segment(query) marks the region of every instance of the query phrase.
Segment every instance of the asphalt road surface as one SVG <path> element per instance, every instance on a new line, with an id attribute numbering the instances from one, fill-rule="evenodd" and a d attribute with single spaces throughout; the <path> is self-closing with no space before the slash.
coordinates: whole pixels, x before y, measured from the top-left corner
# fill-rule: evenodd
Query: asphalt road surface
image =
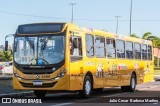
<path id="1" fill-rule="evenodd" d="M 47 94 L 45 99 L 42 100 L 43 103 L 37 105 L 40 106 L 44 105 L 47 106 L 85 106 L 101 106 L 99 105 L 108 106 L 160 106 L 160 81 L 156 82 L 154 82 L 147 85 L 137 87 L 136 91 L 134 93 L 126 92 L 121 92 L 120 88 L 105 88 L 103 92 L 101 93 L 97 93 L 88 98 L 83 99 L 79 97 L 78 93 L 61 93 Z M 36 99 L 36 97 L 34 96 L 27 96 L 20 99 Z M 138 103 L 130 103 L 126 101 L 129 100 L 130 102 L 131 98 L 134 101 L 138 100 Z M 147 99 L 151 101 L 151 103 L 146 102 L 148 103 L 142 102 Z M 12 106 L 17 106 L 17 104 L 12 104 Z M 38 104 L 29 104 L 32 105 L 36 105 Z M 25 105 L 29 105 L 27 104 L 22 104 Z M 158 100 L 159 98 L 159 102 Z"/>

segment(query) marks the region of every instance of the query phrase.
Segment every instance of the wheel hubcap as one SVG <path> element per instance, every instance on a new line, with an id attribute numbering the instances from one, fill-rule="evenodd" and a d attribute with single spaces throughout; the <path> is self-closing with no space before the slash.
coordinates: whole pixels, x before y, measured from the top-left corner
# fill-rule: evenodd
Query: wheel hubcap
<path id="1" fill-rule="evenodd" d="M 89 94 L 91 89 L 91 85 L 89 81 L 87 79 L 85 86 L 86 94 L 88 95 Z"/>
<path id="2" fill-rule="evenodd" d="M 135 79 L 133 77 L 131 81 L 132 85 L 131 84 L 133 90 L 135 87 Z"/>

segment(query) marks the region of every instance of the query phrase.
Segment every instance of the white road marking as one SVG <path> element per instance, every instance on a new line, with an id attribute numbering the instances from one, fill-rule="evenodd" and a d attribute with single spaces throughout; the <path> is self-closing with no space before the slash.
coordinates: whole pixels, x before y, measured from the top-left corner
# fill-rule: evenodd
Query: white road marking
<path id="1" fill-rule="evenodd" d="M 126 92 L 128 93 L 123 93 L 115 94 L 104 96 L 99 96 L 102 97 L 112 97 L 126 94 L 130 94 L 132 92 Z M 85 102 L 93 100 L 99 99 L 97 96 L 96 98 L 86 99 L 88 100 L 75 101 L 73 102 Z M 152 89 L 160 86 L 154 86 L 152 87 L 151 87 L 147 88 L 149 87 L 141 89 L 137 89 L 138 91 L 135 91 L 135 93 L 139 91 L 141 90 Z M 53 106 L 61 106 L 73 104 L 74 103 L 60 103 L 62 104 L 50 105 Z M 155 104 L 159 104 L 157 103 L 152 103 Z"/>
<path id="2" fill-rule="evenodd" d="M 82 100 L 78 101 L 78 100 L 74 102 L 85 102 L 93 100 L 96 100 L 100 98 L 92 98 L 90 99 Z"/>
<path id="3" fill-rule="evenodd" d="M 123 93 L 110 95 L 104 96 L 99 96 L 102 97 L 112 97 L 121 95 L 125 94 L 129 94 L 130 92 L 126 93 Z M 85 102 L 93 100 L 96 100 L 100 98 L 98 97 L 94 98 L 88 99 L 87 100 L 75 101 L 76 102 Z"/>
<path id="4" fill-rule="evenodd" d="M 70 105 L 74 103 L 59 103 L 61 104 L 50 105 L 53 106 L 61 106 Z"/>
<path id="5" fill-rule="evenodd" d="M 157 105 L 159 103 L 153 103 L 153 104 Z"/>
<path id="6" fill-rule="evenodd" d="M 112 95 L 102 96 L 100 97 L 112 97 L 122 95 L 131 93 L 129 92 L 125 93 L 115 94 Z M 136 92 L 136 91 L 135 90 L 135 92 Z"/>

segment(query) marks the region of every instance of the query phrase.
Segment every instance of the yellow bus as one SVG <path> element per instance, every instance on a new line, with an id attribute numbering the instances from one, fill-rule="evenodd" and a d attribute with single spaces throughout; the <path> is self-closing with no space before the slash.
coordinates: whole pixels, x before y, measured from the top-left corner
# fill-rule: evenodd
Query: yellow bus
<path id="1" fill-rule="evenodd" d="M 32 24 L 19 25 L 15 35 L 14 42 L 14 51 L 13 49 L 14 57 L 13 63 L 14 67 L 13 84 L 15 90 L 34 90 L 34 94 L 39 98 L 45 97 L 48 91 L 60 91 L 79 92 L 80 96 L 85 97 L 89 97 L 92 91 L 98 92 L 102 91 L 104 87 L 121 87 L 122 91 L 134 92 L 136 85 L 141 83 L 148 82 L 153 80 L 153 55 L 152 42 L 147 40 L 125 36 L 104 31 L 88 28 L 78 27 L 77 25 L 70 23 L 34 23 Z"/>

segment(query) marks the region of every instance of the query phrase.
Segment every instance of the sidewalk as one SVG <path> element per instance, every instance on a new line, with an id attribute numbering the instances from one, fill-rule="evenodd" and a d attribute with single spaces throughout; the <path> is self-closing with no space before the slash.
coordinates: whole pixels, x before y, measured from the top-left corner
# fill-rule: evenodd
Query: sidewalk
<path id="1" fill-rule="evenodd" d="M 154 75 L 155 82 L 156 81 L 160 81 L 160 75 Z"/>
<path id="2" fill-rule="evenodd" d="M 150 88 L 155 88 L 159 86 L 160 86 L 160 79 L 158 80 L 156 80 L 152 82 L 149 82 L 137 85 L 136 88 L 136 90 L 140 91 L 138 90 L 144 90 Z"/>
<path id="3" fill-rule="evenodd" d="M 18 91 L 13 89 L 12 79 L 12 75 L 0 75 L 0 98 L 5 97 L 21 97 L 31 95 L 33 95 L 33 91 Z"/>

